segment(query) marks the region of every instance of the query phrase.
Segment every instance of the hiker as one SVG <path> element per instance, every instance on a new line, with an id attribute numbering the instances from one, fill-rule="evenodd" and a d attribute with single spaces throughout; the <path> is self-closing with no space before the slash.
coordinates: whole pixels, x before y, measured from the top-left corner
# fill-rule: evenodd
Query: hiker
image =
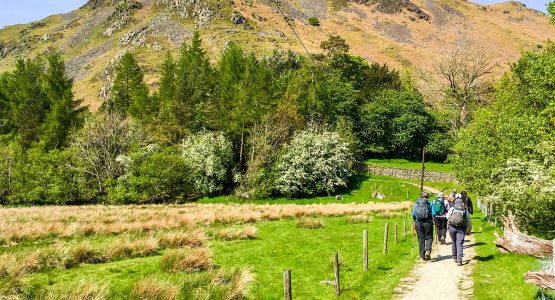
<path id="1" fill-rule="evenodd" d="M 434 217 L 434 221 L 436 228 L 437 236 L 439 243 L 443 244 L 447 243 L 445 242 L 447 231 L 447 224 L 446 211 L 447 213 L 446 204 L 447 200 L 445 198 L 445 194 L 441 192 L 437 194 L 437 199 L 433 202 L 432 207 Z"/>
<path id="2" fill-rule="evenodd" d="M 447 198 L 447 200 L 451 203 L 453 203 L 455 201 L 455 197 L 457 193 L 457 190 L 455 189 L 454 188 Z"/>
<path id="3" fill-rule="evenodd" d="M 467 194 L 467 192 L 463 190 L 461 193 L 461 198 L 465 207 L 469 214 L 473 215 L 473 204 L 471 199 Z"/>
<path id="4" fill-rule="evenodd" d="M 432 210 L 432 206 L 428 199 L 428 193 L 423 192 L 420 197 L 416 202 L 413 208 L 412 213 L 412 217 L 414 221 L 414 229 L 417 233 L 419 249 L 419 253 L 422 260 L 431 260 L 431 253 L 433 238 L 433 219 L 434 215 Z"/>
<path id="5" fill-rule="evenodd" d="M 463 204 L 468 213 L 467 216 L 467 227 L 466 234 L 468 235 L 472 234 L 472 222 L 470 217 L 473 213 L 473 204 L 471 199 L 467 194 L 467 192 L 463 190 L 461 193 L 461 198 L 463 202 Z"/>
<path id="6" fill-rule="evenodd" d="M 458 266 L 462 266 L 463 250 L 463 245 L 467 228 L 468 213 L 464 205 L 461 194 L 457 194 L 455 198 L 455 202 L 453 207 L 449 209 L 446 216 L 448 221 L 448 228 L 449 232 L 452 242 L 451 246 L 452 250 L 452 256 L 454 260 Z"/>

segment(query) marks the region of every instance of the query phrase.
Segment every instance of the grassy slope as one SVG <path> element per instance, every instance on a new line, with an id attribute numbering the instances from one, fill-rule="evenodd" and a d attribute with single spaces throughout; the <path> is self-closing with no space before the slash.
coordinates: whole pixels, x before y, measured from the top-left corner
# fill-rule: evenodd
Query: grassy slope
<path id="1" fill-rule="evenodd" d="M 365 162 L 370 165 L 401 168 L 421 170 L 422 166 L 421 162 L 414 161 L 410 161 L 405 159 L 369 159 Z M 431 171 L 435 171 L 452 172 L 452 165 L 443 163 L 431 162 L 425 162 L 426 170 Z"/>
<path id="2" fill-rule="evenodd" d="M 212 241 L 210 247 L 214 251 L 216 264 L 227 269 L 239 266 L 250 267 L 255 275 L 256 280 L 251 286 L 250 299 L 280 299 L 282 295 L 282 272 L 286 269 L 293 269 L 293 292 L 296 299 L 335 299 L 333 287 L 319 284 L 323 280 L 328 280 L 333 278 L 330 260 L 335 250 L 339 250 L 343 263 L 341 271 L 344 292 L 341 298 L 348 299 L 390 299 L 394 288 L 402 277 L 410 271 L 415 262 L 411 257 L 411 240 L 401 237 L 398 246 L 390 244 L 390 253 L 384 256 L 380 253 L 383 236 L 383 227 L 385 222 L 402 224 L 402 218 L 386 219 L 375 217 L 373 222 L 368 224 L 348 224 L 345 217 L 324 219 L 325 228 L 319 229 L 296 228 L 294 220 L 258 223 L 259 239 L 244 241 Z M 194 282 L 197 275 L 169 274 L 159 271 L 159 256 L 127 260 L 97 265 L 88 265 L 66 271 L 54 271 L 34 275 L 29 282 L 37 289 L 46 286 L 75 285 L 82 281 L 93 280 L 110 283 L 112 299 L 126 298 L 134 282 L 145 277 L 157 276 L 175 282 L 183 281 Z M 369 229 L 370 271 L 365 273 L 361 269 L 361 229 Z"/>

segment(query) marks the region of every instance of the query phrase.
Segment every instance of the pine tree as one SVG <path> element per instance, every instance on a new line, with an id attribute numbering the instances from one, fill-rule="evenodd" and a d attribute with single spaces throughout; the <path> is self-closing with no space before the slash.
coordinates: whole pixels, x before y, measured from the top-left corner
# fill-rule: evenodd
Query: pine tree
<path id="1" fill-rule="evenodd" d="M 201 131 L 204 128 L 208 127 L 206 115 L 206 111 L 210 104 L 215 84 L 214 81 L 214 71 L 205 52 L 202 48 L 202 42 L 198 33 L 195 33 L 190 45 L 183 45 L 177 64 L 174 66 L 175 70 L 175 87 L 169 85 L 170 75 L 162 77 L 162 81 L 166 81 L 160 91 L 162 101 L 164 101 L 162 94 L 165 94 L 166 101 L 161 108 L 161 117 L 166 135 L 171 142 L 180 142 L 188 133 Z M 169 60 L 164 65 L 165 73 L 171 74 Z M 174 93 L 170 100 L 168 95 Z"/>
<path id="2" fill-rule="evenodd" d="M 50 105 L 50 110 L 46 115 L 45 121 L 42 125 L 41 140 L 46 149 L 58 148 L 65 144 L 68 135 L 70 130 L 79 123 L 79 115 L 85 108 L 78 109 L 79 103 L 74 101 L 72 90 L 73 85 L 72 80 L 66 75 L 64 63 L 59 53 L 55 52 L 47 56 L 48 68 L 43 77 L 43 89 Z"/>
<path id="3" fill-rule="evenodd" d="M 15 70 L 7 75 L 6 86 L 6 94 L 9 98 L 10 106 L 10 111 L 8 119 L 13 133 L 17 135 L 19 143 L 25 148 L 31 147 L 32 143 L 39 140 L 40 129 L 45 117 L 46 111 L 50 108 L 50 104 L 46 96 L 41 88 L 41 83 L 43 72 L 43 65 L 41 59 L 30 60 L 18 59 Z"/>
<path id="4" fill-rule="evenodd" d="M 149 101 L 148 90 L 143 78 L 143 72 L 134 57 L 130 52 L 126 52 L 123 56 L 116 69 L 116 75 L 112 90 L 112 96 L 107 105 L 108 111 L 124 114 L 128 113 L 132 116 L 139 120 L 143 120 L 148 117 L 149 113 L 154 110 Z"/>
<path id="5" fill-rule="evenodd" d="M 170 52 L 168 51 L 162 65 L 160 84 L 158 95 L 160 102 L 165 103 L 173 100 L 175 96 L 176 86 L 176 65 Z"/>

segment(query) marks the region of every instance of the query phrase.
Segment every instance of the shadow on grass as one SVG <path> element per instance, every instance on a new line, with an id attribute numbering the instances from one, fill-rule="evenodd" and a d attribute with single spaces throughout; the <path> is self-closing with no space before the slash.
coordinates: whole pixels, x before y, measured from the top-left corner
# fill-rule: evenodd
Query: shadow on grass
<path id="1" fill-rule="evenodd" d="M 350 178 L 348 182 L 347 187 L 341 189 L 337 191 L 337 194 L 347 194 L 352 196 L 352 192 L 356 190 L 360 190 L 364 182 L 365 181 L 371 177 L 368 174 L 364 173 L 359 173 L 354 175 Z"/>
<path id="2" fill-rule="evenodd" d="M 478 261 L 482 262 L 489 261 L 493 259 L 494 259 L 494 255 L 488 255 L 486 256 L 475 256 L 474 258 Z"/>

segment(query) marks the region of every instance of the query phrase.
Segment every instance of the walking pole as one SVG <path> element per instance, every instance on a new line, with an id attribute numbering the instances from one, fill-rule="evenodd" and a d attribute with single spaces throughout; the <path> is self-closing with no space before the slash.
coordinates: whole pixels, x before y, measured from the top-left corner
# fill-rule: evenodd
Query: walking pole
<path id="1" fill-rule="evenodd" d="M 426 147 L 425 144 L 422 148 L 422 162 L 421 179 L 421 194 L 424 190 L 424 185 L 425 167 L 425 152 Z"/>

